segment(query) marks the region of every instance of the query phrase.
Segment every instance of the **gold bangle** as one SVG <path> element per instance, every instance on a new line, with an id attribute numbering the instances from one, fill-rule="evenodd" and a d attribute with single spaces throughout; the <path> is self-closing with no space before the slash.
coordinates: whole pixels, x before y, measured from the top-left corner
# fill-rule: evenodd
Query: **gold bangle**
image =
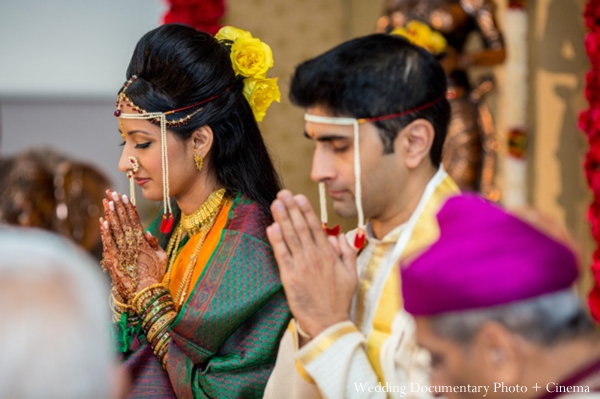
<path id="1" fill-rule="evenodd" d="M 169 332 L 165 332 L 164 334 L 160 336 L 157 340 L 153 342 L 153 352 L 158 356 L 165 345 L 168 345 L 168 343 L 171 339 Z"/>
<path id="2" fill-rule="evenodd" d="M 110 294 L 108 300 L 109 308 L 110 308 L 113 315 L 112 317 L 112 321 L 116 323 L 120 320 L 123 313 L 127 313 L 127 306 L 123 309 L 118 308 L 118 306 L 115 302 L 119 303 L 115 299 L 113 294 L 111 292 L 111 296 Z"/>
<path id="3" fill-rule="evenodd" d="M 161 288 L 154 288 L 141 295 L 136 304 L 140 311 L 151 303 L 168 293 L 167 289 Z"/>
<path id="4" fill-rule="evenodd" d="M 162 312 L 166 309 L 170 307 L 173 309 L 169 309 L 174 311 L 174 305 L 171 300 L 170 302 L 164 302 L 157 305 L 150 311 L 148 312 L 142 321 L 142 325 L 145 326 L 158 314 Z"/>
<path id="5" fill-rule="evenodd" d="M 152 294 L 154 290 L 159 288 L 165 290 L 165 287 L 163 283 L 157 283 L 151 285 L 147 287 L 135 294 L 135 295 L 131 301 L 131 306 L 135 309 L 139 311 L 140 306 L 138 306 L 138 302 L 143 296 L 145 300 L 147 296 L 148 297 L 153 295 Z"/>
<path id="6" fill-rule="evenodd" d="M 111 293 L 111 296 L 114 304 L 119 307 L 127 309 L 130 309 L 131 307 L 131 306 L 120 302 L 114 297 L 114 293 Z"/>
<path id="7" fill-rule="evenodd" d="M 170 325 L 172 318 L 169 318 L 167 313 L 167 315 L 163 316 L 156 321 L 148 330 L 146 334 L 147 340 L 152 343 L 160 334 L 164 330 Z"/>
<path id="8" fill-rule="evenodd" d="M 110 294 L 108 300 L 109 308 L 110 308 L 114 315 L 120 315 L 122 312 L 119 311 L 116 307 L 114 303 L 114 299 L 112 294 Z"/>
<path id="9" fill-rule="evenodd" d="M 168 350 L 164 352 L 164 354 L 160 357 L 162 357 L 161 362 L 163 369 L 165 370 L 167 369 L 168 351 Z"/>
<path id="10" fill-rule="evenodd" d="M 146 336 L 149 342 L 154 342 L 158 336 L 169 328 L 176 316 L 176 312 L 169 312 L 159 318 L 148 330 Z"/>
<path id="11" fill-rule="evenodd" d="M 163 341 L 159 344 L 157 344 L 156 348 L 152 348 L 154 353 L 161 362 L 161 363 L 165 356 L 168 352 L 169 345 L 172 340 L 170 334 L 165 334 L 165 337 Z"/>
<path id="12" fill-rule="evenodd" d="M 160 291 L 155 291 L 147 296 L 140 299 L 139 307 L 138 312 L 141 317 L 145 318 L 150 313 L 156 314 L 157 310 L 156 309 L 160 309 L 165 304 L 172 303 L 172 300 L 168 291 L 164 290 L 158 290 Z"/>
<path id="13" fill-rule="evenodd" d="M 313 337 L 302 329 L 300 326 L 299 322 L 295 319 L 294 318 L 296 329 L 296 330 L 300 336 L 308 340 L 312 339 Z"/>
<path id="14" fill-rule="evenodd" d="M 165 287 L 163 283 L 156 283 L 147 287 L 136 293 L 132 301 L 133 302 L 140 296 L 144 293 L 149 291 L 155 288 L 163 288 Z"/>

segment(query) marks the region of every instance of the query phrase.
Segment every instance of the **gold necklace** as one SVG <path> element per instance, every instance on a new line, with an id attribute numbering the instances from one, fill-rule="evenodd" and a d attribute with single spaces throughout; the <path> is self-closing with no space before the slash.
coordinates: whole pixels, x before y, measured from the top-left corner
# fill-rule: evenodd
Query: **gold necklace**
<path id="1" fill-rule="evenodd" d="M 204 224 L 214 217 L 219 208 L 225 194 L 226 188 L 222 188 L 212 192 L 208 198 L 197 211 L 189 215 L 181 214 L 181 224 L 190 236 L 198 233 Z"/>
<path id="2" fill-rule="evenodd" d="M 200 236 L 185 271 L 175 296 L 174 297 L 174 302 L 179 310 L 180 309 L 184 301 L 191 282 L 191 278 L 195 267 L 198 256 L 208 234 L 213 225 L 216 217 L 204 225 L 200 232 Z"/>
<path id="3" fill-rule="evenodd" d="M 171 272 L 172 267 L 177 255 L 177 252 L 182 238 L 183 232 L 183 228 L 180 222 L 170 239 L 166 250 L 169 261 L 165 274 L 166 274 L 165 284 L 168 288 L 170 282 Z"/>
<path id="4" fill-rule="evenodd" d="M 186 268 L 181 282 L 173 299 L 176 307 L 180 310 L 191 282 L 191 279 L 199 253 L 210 230 L 214 224 L 222 203 L 224 203 L 223 199 L 226 190 L 223 188 L 218 190 L 213 191 L 205 203 L 195 212 L 191 215 L 187 216 L 182 213 L 182 218 L 167 247 L 167 252 L 169 260 L 169 264 L 166 271 L 166 285 L 168 286 L 170 282 L 172 273 L 172 267 L 177 256 L 177 251 L 182 238 L 184 229 L 187 231 L 190 236 L 200 233 L 200 236 Z"/>

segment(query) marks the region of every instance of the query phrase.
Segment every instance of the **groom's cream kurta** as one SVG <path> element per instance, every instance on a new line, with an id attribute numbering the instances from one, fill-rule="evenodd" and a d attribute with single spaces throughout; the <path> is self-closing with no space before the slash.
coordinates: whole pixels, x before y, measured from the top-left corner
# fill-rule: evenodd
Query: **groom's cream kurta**
<path id="1" fill-rule="evenodd" d="M 368 243 L 357 258 L 357 267 L 360 278 L 358 288 L 353 300 L 351 315 L 352 321 L 342 322 L 328 328 L 300 349 L 294 319 L 290 324 L 280 344 L 277 361 L 264 395 L 265 399 L 300 398 L 353 398 L 422 397 L 427 395 L 420 392 L 410 392 L 419 385 L 428 385 L 428 355 L 417 348 L 414 337 L 415 326 L 412 318 L 403 310 L 399 276 L 399 258 L 404 259 L 430 245 L 438 238 L 439 232 L 436 215 L 446 198 L 459 192 L 455 183 L 441 169 L 430 182 L 413 216 L 409 221 L 396 228 L 380 240 L 373 237 L 370 224 L 367 231 Z M 349 232 L 350 243 L 354 232 Z"/>

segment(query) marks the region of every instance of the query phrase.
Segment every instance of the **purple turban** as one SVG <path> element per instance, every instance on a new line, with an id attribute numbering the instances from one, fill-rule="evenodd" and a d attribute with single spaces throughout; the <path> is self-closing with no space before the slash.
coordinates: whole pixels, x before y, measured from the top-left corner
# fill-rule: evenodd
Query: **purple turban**
<path id="1" fill-rule="evenodd" d="M 543 295 L 570 287 L 577 277 L 578 272 L 576 258 L 571 250 L 528 224 L 509 214 L 496 205 L 473 195 L 461 195 L 449 199 L 437 215 L 440 228 L 440 239 L 408 265 L 401 265 L 401 278 L 405 309 L 413 315 L 420 316 L 500 305 Z"/>

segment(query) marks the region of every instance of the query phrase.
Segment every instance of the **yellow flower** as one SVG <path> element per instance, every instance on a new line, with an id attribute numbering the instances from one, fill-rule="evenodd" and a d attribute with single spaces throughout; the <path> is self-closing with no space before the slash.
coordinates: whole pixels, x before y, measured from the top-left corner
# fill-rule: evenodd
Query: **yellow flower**
<path id="1" fill-rule="evenodd" d="M 219 30 L 215 36 L 216 39 L 220 41 L 227 40 L 234 41 L 240 37 L 248 38 L 252 38 L 252 35 L 247 31 L 230 26 L 224 26 Z"/>
<path id="2" fill-rule="evenodd" d="M 263 120 L 267 110 L 273 101 L 280 102 L 281 96 L 277 82 L 277 78 L 264 79 L 246 78 L 244 81 L 244 88 L 243 92 L 251 107 L 256 120 L 259 122 Z"/>
<path id="3" fill-rule="evenodd" d="M 428 50 L 432 54 L 436 55 L 444 51 L 447 45 L 446 40 L 443 35 L 438 32 L 433 30 L 426 24 L 417 20 L 413 20 L 406 23 L 406 28 L 402 27 L 394 28 L 396 29 L 389 33 L 402 36 L 406 38 L 412 43 Z"/>
<path id="4" fill-rule="evenodd" d="M 419 21 L 414 20 L 407 23 L 406 28 L 409 33 L 412 37 L 413 42 L 417 45 L 423 47 L 427 48 L 428 40 L 431 34 L 431 30 L 429 26 Z"/>
<path id="5" fill-rule="evenodd" d="M 407 39 L 412 42 L 412 38 L 406 29 L 402 27 L 397 27 L 391 31 L 390 34 L 395 35 L 401 36 L 406 38 Z"/>
<path id="6" fill-rule="evenodd" d="M 277 78 L 266 79 L 267 70 L 274 65 L 272 50 L 267 44 L 256 38 L 253 38 L 249 32 L 230 26 L 224 26 L 215 36 L 215 38 L 230 47 L 230 53 L 232 65 L 236 76 L 244 76 L 244 88 L 243 92 L 248 102 L 251 107 L 255 118 L 258 122 L 262 121 L 265 116 L 268 109 L 273 101 L 280 101 L 281 96 L 277 82 Z"/>
<path id="7" fill-rule="evenodd" d="M 241 75 L 245 77 L 260 78 L 265 78 L 267 72 L 274 64 L 273 55 L 270 47 L 265 43 L 256 38 L 241 37 L 237 37 L 231 48 L 231 58 L 235 75 Z"/>
<path id="8" fill-rule="evenodd" d="M 430 39 L 428 49 L 432 54 L 436 55 L 442 52 L 446 49 L 447 45 L 447 41 L 441 33 L 433 31 L 431 36 Z"/>

